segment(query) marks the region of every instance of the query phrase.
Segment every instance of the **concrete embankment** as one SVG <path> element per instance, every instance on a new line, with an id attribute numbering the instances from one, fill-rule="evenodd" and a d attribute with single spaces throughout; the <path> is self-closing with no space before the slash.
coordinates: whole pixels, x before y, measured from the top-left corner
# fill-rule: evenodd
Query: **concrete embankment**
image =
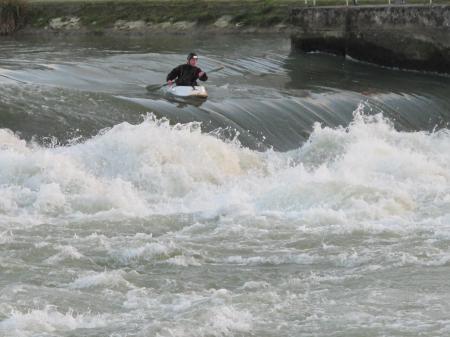
<path id="1" fill-rule="evenodd" d="M 433 6 L 337 7 L 307 8 L 300 8 L 292 10 L 290 23 L 296 28 L 292 36 L 293 47 L 304 51 L 320 51 L 349 56 L 356 59 L 373 63 L 392 67 L 450 73 L 450 6 L 446 5 Z"/>

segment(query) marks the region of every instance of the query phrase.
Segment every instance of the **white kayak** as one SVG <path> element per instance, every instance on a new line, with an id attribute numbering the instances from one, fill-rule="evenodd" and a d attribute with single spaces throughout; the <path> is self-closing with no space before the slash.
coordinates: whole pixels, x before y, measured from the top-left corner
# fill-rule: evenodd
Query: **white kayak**
<path id="1" fill-rule="evenodd" d="M 204 86 L 171 86 L 173 87 L 169 87 L 168 92 L 176 96 L 183 97 L 195 97 L 206 98 L 208 95 L 206 90 Z"/>

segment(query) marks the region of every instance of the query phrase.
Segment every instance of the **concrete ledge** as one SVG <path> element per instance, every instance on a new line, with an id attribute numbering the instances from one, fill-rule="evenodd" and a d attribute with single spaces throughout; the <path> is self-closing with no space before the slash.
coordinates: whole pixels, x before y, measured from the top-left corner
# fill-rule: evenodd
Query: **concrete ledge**
<path id="1" fill-rule="evenodd" d="M 290 23 L 296 28 L 292 36 L 293 47 L 304 51 L 320 51 L 334 53 L 340 55 L 347 55 L 353 58 L 382 65 L 410 69 L 450 73 L 450 6 L 446 5 L 438 6 L 396 6 L 338 7 L 306 8 L 292 9 Z"/>

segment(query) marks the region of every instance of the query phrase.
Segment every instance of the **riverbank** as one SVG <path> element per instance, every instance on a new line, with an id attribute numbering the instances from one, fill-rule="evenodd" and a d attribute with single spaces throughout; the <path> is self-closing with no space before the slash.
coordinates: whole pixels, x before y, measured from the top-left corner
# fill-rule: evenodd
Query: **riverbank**
<path id="1" fill-rule="evenodd" d="M 95 1 L 91 2 L 79 1 L 62 2 L 58 1 L 33 1 L 28 4 L 25 26 L 21 29 L 21 33 L 48 33 L 77 34 L 81 33 L 106 34 L 144 34 L 158 32 L 172 33 L 211 32 L 229 33 L 236 32 L 274 32 L 287 31 L 289 26 L 289 15 L 295 5 L 294 1 L 175 1 L 122 1 Z"/>
<path id="2" fill-rule="evenodd" d="M 108 1 L 104 0 L 86 1 L 73 0 L 65 1 L 58 0 L 30 1 L 20 11 L 10 6 L 7 12 L 1 4 L 20 2 L 20 0 L 0 0 L 0 34 L 29 34 L 55 36 L 88 34 L 101 35 L 147 35 L 160 33 L 179 34 L 217 34 L 274 33 L 291 36 L 294 49 L 307 52 L 316 51 L 329 52 L 385 66 L 450 73 L 450 5 L 406 5 L 385 5 L 390 1 L 368 0 L 355 2 L 344 0 L 301 1 L 287 0 L 256 0 L 238 1 L 210 0 L 206 1 L 178 0 L 130 0 Z M 340 6 L 324 7 L 314 5 L 341 4 Z M 439 0 L 444 3 L 450 0 Z"/>
<path id="3" fill-rule="evenodd" d="M 160 32 L 181 34 L 194 32 L 225 33 L 253 33 L 282 32 L 291 33 L 295 27 L 292 23 L 292 12 L 299 8 L 319 8 L 323 6 L 336 5 L 344 10 L 348 4 L 352 5 L 354 1 L 340 0 L 251 0 L 241 1 L 233 0 L 229 1 L 221 0 L 120 0 L 114 1 L 102 0 L 84 1 L 76 0 L 30 0 L 27 5 L 22 33 L 56 34 L 77 34 L 81 33 L 108 34 L 144 34 Z M 386 6 L 390 0 L 359 0 L 357 5 L 379 5 Z M 430 2 L 423 0 L 413 0 L 425 4 Z M 450 3 L 450 0 L 438 0 L 443 1 Z"/>

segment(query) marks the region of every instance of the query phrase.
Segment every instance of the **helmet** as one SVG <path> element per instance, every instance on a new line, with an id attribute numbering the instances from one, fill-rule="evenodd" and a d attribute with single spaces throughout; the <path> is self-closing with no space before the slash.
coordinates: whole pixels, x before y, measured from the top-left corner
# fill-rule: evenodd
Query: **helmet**
<path id="1" fill-rule="evenodd" d="M 196 53 L 192 52 L 188 54 L 187 59 L 189 61 L 194 58 L 195 59 L 199 58 L 198 57 Z"/>

